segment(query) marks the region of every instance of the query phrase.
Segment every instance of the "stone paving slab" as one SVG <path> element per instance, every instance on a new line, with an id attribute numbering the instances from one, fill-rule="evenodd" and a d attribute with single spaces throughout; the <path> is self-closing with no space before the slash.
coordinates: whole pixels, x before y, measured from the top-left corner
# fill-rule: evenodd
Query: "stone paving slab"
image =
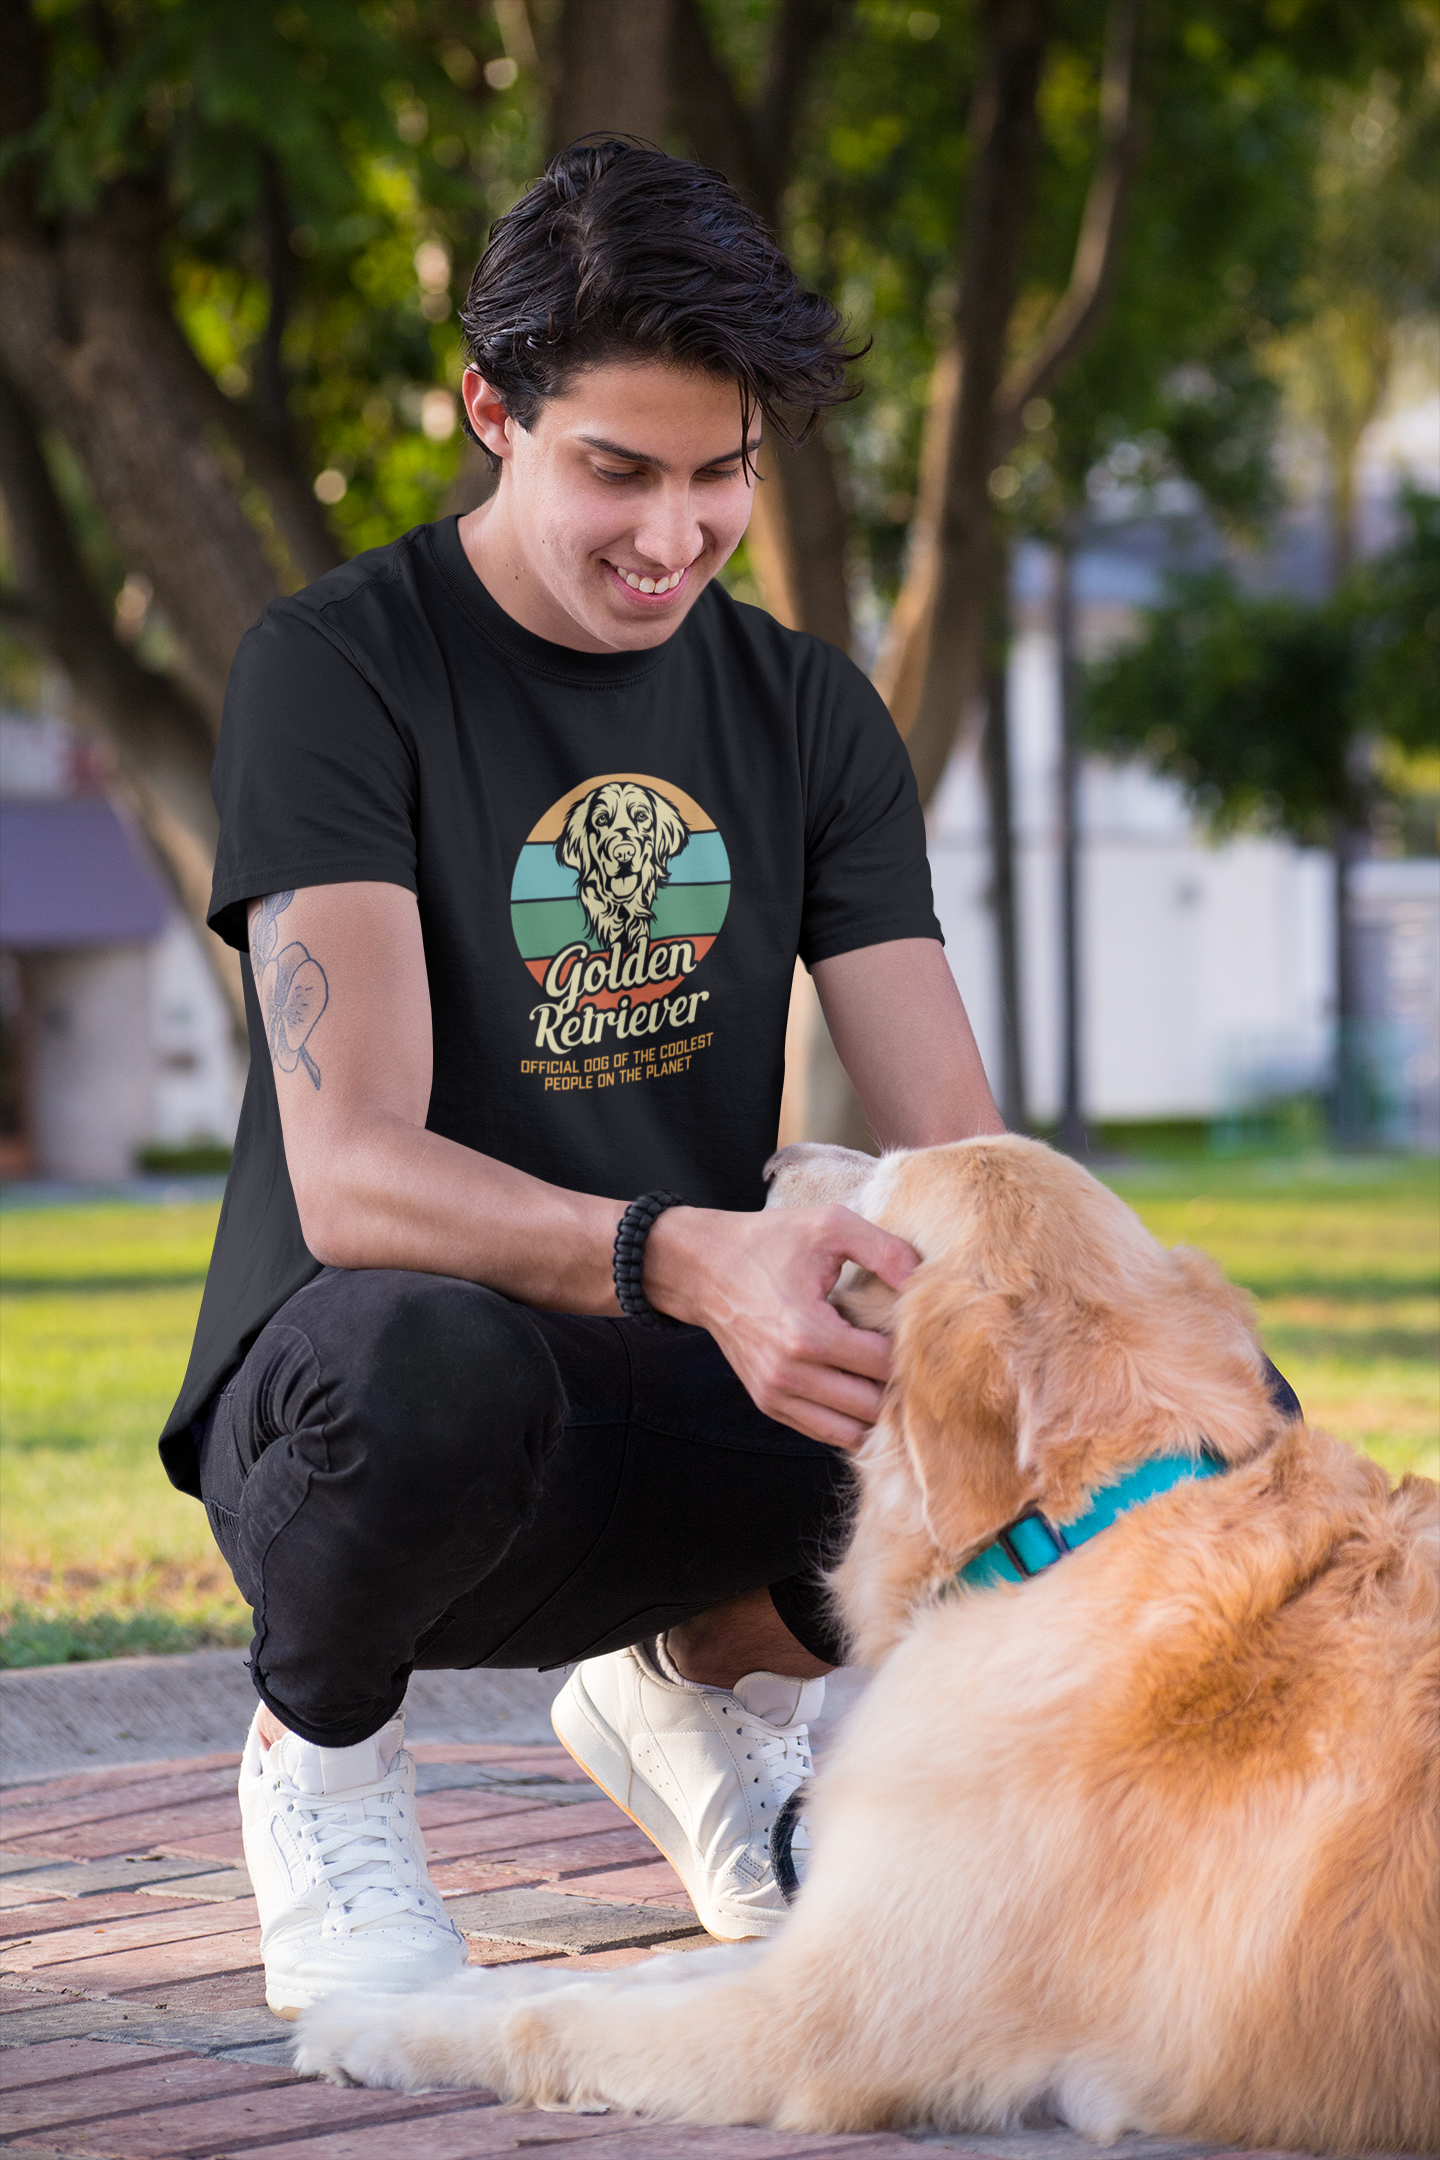
<path id="1" fill-rule="evenodd" d="M 98 1767 L 160 1761 L 238 1746 L 253 1716 L 256 1700 L 245 1651 L 226 1650 L 17 1670 L 0 1674 L 0 1704 L 5 1732 L 0 1777 L 7 1783 L 56 1775 L 91 1764 Z M 407 1728 L 411 1739 L 465 1742 L 505 1738 L 534 1745 L 550 1741 L 549 1706 L 564 1681 L 565 1672 L 414 1673 L 406 1696 Z"/>
<path id="2" fill-rule="evenodd" d="M 0 1858 L 24 1860 L 23 1872 L 7 1877 L 0 1887 L 0 1911 L 52 1898 L 77 1900 L 103 1893 L 147 1889 L 162 1895 L 174 1894 L 170 1886 L 178 1881 L 191 1885 L 223 1879 L 227 1871 L 214 1868 L 201 1877 L 191 1862 L 168 1858 L 142 1859 L 128 1856 L 106 1863 L 59 1863 L 26 1855 L 0 1854 Z M 13 1817 L 0 1808 L 0 1826 Z M 249 1894 L 248 1876 L 243 1894 Z"/>
<path id="3" fill-rule="evenodd" d="M 0 1923 L 0 1944 L 17 1945 L 46 1936 L 60 1936 L 126 1919 L 153 1919 L 156 1914 L 194 1909 L 196 1901 L 187 1897 L 164 1900 L 137 1893 L 119 1892 L 84 1898 L 59 1898 L 11 1910 Z"/>
<path id="4" fill-rule="evenodd" d="M 598 1901 L 536 1888 L 490 1892 L 448 1900 L 446 1911 L 468 1940 L 494 1941 L 572 1952 L 600 1949 L 642 1948 L 674 1939 L 705 1934 L 693 1914 Z"/>

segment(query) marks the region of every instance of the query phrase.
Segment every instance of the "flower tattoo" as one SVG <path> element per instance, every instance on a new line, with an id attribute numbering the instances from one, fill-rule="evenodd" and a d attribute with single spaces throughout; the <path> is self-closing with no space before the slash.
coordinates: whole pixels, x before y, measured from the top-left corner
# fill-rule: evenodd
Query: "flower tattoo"
<path id="1" fill-rule="evenodd" d="M 252 967 L 273 1061 L 278 1069 L 289 1074 L 302 1064 L 316 1090 L 322 1086 L 322 1073 L 306 1046 L 328 1003 L 328 981 L 322 968 L 303 945 L 295 941 L 280 947 L 276 918 L 293 902 L 293 890 L 267 896 L 261 903 L 250 934 Z"/>

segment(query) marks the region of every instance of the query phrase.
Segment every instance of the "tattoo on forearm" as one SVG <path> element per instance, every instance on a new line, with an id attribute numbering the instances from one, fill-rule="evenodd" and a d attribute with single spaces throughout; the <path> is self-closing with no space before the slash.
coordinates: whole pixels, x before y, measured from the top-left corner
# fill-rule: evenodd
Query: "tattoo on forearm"
<path id="1" fill-rule="evenodd" d="M 323 969 L 302 943 L 280 944 L 277 919 L 295 898 L 292 890 L 270 895 L 262 901 L 252 923 L 250 945 L 253 973 L 273 1061 L 278 1069 L 289 1074 L 302 1064 L 316 1090 L 322 1086 L 322 1074 L 306 1045 L 328 1004 L 328 982 Z"/>

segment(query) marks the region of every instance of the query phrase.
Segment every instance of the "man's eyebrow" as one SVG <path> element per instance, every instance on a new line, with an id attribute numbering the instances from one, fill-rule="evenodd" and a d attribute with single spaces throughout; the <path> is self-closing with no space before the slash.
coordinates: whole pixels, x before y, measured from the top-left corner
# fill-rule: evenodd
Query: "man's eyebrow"
<path id="1" fill-rule="evenodd" d="M 671 469 L 667 463 L 652 454 L 638 451 L 601 438 L 583 435 L 578 439 L 588 446 L 608 455 L 630 462 L 648 465 L 663 473 Z M 711 467 L 740 461 L 745 452 L 745 446 L 738 446 L 734 451 L 704 462 Z M 758 452 L 760 442 L 757 436 L 749 446 L 751 460 Z"/>

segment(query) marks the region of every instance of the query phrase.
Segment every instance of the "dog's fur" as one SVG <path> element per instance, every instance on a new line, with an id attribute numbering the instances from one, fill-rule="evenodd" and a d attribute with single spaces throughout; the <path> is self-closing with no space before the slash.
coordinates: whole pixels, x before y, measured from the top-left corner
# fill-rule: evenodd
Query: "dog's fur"
<path id="1" fill-rule="evenodd" d="M 1412 1477 L 1392 1491 L 1378 1467 L 1272 1407 L 1248 1303 L 1200 1253 L 1161 1250 L 1126 1207 L 1078 1167 L 1034 1143 L 1007 1137 L 894 1155 L 881 1161 L 797 1148 L 775 1159 L 777 1204 L 841 1199 L 910 1241 L 923 1260 L 901 1297 L 849 1270 L 836 1299 L 854 1319 L 894 1329 L 894 1379 L 861 1455 L 857 1533 L 833 1581 L 860 1660 L 876 1672 L 818 1780 L 810 1815 L 814 1853 L 796 1910 L 774 1941 L 580 1979 L 553 1969 L 476 1972 L 431 1995 L 375 2001 L 333 1997 L 303 2021 L 301 2067 L 402 2089 L 474 2083 L 535 2103 L 605 2102 L 665 2118 L 833 2132 L 918 2124 L 986 2130 L 1055 2117 L 1105 2142 L 1124 2132 L 1325 2152 L 1440 2148 L 1437 1487 Z M 956 1568 L 1031 1502 L 1063 1523 L 1096 1487 L 1155 1454 L 1197 1450 L 1203 1438 L 1234 1468 L 1152 1500 L 1028 1584 L 975 1591 L 950 1588 Z"/>
<path id="2" fill-rule="evenodd" d="M 576 800 L 568 812 L 556 848 L 557 861 L 577 873 L 577 895 L 597 946 L 630 948 L 650 932 L 655 899 L 673 857 L 686 846 L 690 831 L 669 799 L 639 782 L 618 780 L 601 784 Z"/>

